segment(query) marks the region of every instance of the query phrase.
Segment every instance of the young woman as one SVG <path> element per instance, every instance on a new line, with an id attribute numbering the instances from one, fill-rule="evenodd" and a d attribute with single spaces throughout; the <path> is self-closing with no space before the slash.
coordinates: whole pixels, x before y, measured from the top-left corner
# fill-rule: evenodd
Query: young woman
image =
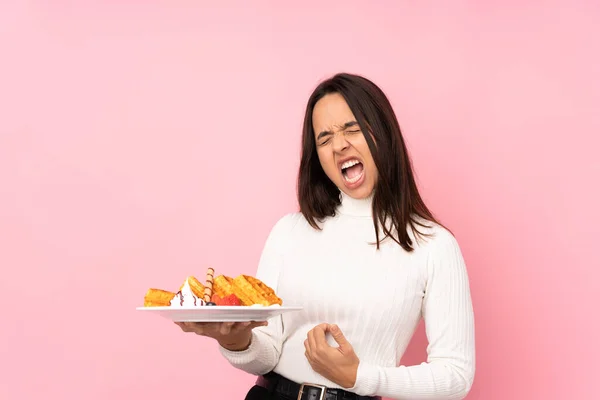
<path id="1" fill-rule="evenodd" d="M 371 81 L 356 75 L 338 74 L 320 84 L 311 96 L 306 109 L 298 184 L 300 212 L 286 215 L 277 222 L 267 239 L 256 276 L 273 287 L 286 304 L 304 306 L 303 311 L 285 314 L 266 323 L 180 323 L 181 329 L 217 339 L 223 355 L 233 366 L 260 377 L 245 399 L 363 399 L 385 397 L 393 399 L 460 399 L 467 395 L 474 379 L 475 363 L 474 320 L 467 272 L 457 241 L 433 216 L 419 195 L 410 160 L 394 111 L 384 93 Z M 425 320 L 428 343 L 428 361 L 419 365 L 406 366 L 399 363 L 421 317 Z"/>

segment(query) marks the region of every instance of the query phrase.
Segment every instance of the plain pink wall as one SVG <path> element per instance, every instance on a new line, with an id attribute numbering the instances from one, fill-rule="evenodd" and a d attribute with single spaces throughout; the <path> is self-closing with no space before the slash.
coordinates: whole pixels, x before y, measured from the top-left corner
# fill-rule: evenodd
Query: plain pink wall
<path id="1" fill-rule="evenodd" d="M 477 374 L 469 400 L 597 398 L 598 314 L 599 163 L 600 99 L 600 10 L 597 4 L 568 2 L 453 2 L 453 7 L 435 2 L 303 2 L 286 7 L 279 2 L 101 2 L 1 2 L 0 20 L 0 292 L 4 300 L 0 336 L 0 399 L 210 398 L 241 399 L 254 379 L 227 366 L 211 341 L 184 333 L 165 320 L 135 312 L 149 286 L 176 288 L 187 274 L 203 274 L 208 265 L 225 274 L 253 273 L 268 230 L 282 214 L 295 209 L 295 184 L 300 126 L 306 99 L 318 81 L 340 70 L 365 74 L 382 86 L 392 99 L 413 155 L 421 186 L 430 205 L 459 237 L 471 278 L 477 326 Z M 425 339 L 421 327 L 404 362 L 410 364 L 424 360 Z"/>

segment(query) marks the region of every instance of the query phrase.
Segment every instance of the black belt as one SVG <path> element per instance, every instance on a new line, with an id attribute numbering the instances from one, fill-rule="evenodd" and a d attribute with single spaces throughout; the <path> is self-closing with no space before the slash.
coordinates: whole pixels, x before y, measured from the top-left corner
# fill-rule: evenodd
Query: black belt
<path id="1" fill-rule="evenodd" d="M 256 382 L 257 385 L 268 389 L 271 391 L 293 399 L 304 400 L 381 400 L 382 397 L 362 396 L 340 389 L 327 388 L 319 385 L 306 383 L 299 384 L 273 372 L 270 372 L 262 376 L 259 376 Z"/>

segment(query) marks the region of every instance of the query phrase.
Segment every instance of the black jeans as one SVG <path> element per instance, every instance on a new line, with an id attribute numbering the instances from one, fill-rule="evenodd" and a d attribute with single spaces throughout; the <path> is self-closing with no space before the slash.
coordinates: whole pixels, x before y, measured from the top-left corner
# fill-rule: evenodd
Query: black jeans
<path id="1" fill-rule="evenodd" d="M 267 388 L 256 385 L 249 390 L 244 400 L 296 400 L 294 397 L 294 399 L 280 395 L 281 394 L 274 393 L 270 394 Z"/>

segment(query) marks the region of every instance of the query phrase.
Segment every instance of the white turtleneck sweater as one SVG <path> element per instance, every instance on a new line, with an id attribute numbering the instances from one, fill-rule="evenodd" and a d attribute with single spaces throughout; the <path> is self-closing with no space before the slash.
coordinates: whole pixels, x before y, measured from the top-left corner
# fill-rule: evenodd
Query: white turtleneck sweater
<path id="1" fill-rule="evenodd" d="M 342 194 L 342 202 L 336 216 L 324 220 L 321 231 L 313 229 L 300 213 L 288 214 L 277 222 L 268 237 L 259 264 L 256 276 L 275 289 L 284 305 L 304 307 L 302 311 L 286 313 L 270 320 L 268 326 L 254 329 L 250 348 L 235 353 L 220 347 L 221 354 L 234 366 L 251 374 L 260 375 L 272 370 L 298 383 L 313 383 L 335 388 L 339 386 L 313 371 L 305 356 L 304 341 L 309 330 L 321 323 L 336 323 L 360 359 L 355 386 L 345 389 L 360 395 L 380 396 L 395 399 L 462 399 L 469 392 L 474 376 L 475 362 L 474 320 L 467 271 L 457 241 L 447 230 L 436 224 L 424 231 L 434 235 L 414 243 L 415 251 L 407 252 L 389 238 L 378 249 L 369 243 L 375 242 L 370 199 L 357 200 Z M 425 322 L 428 341 L 427 362 L 410 366 L 402 365 L 401 358 L 422 316 Z M 328 341 L 333 347 L 338 345 L 328 334 Z"/>

